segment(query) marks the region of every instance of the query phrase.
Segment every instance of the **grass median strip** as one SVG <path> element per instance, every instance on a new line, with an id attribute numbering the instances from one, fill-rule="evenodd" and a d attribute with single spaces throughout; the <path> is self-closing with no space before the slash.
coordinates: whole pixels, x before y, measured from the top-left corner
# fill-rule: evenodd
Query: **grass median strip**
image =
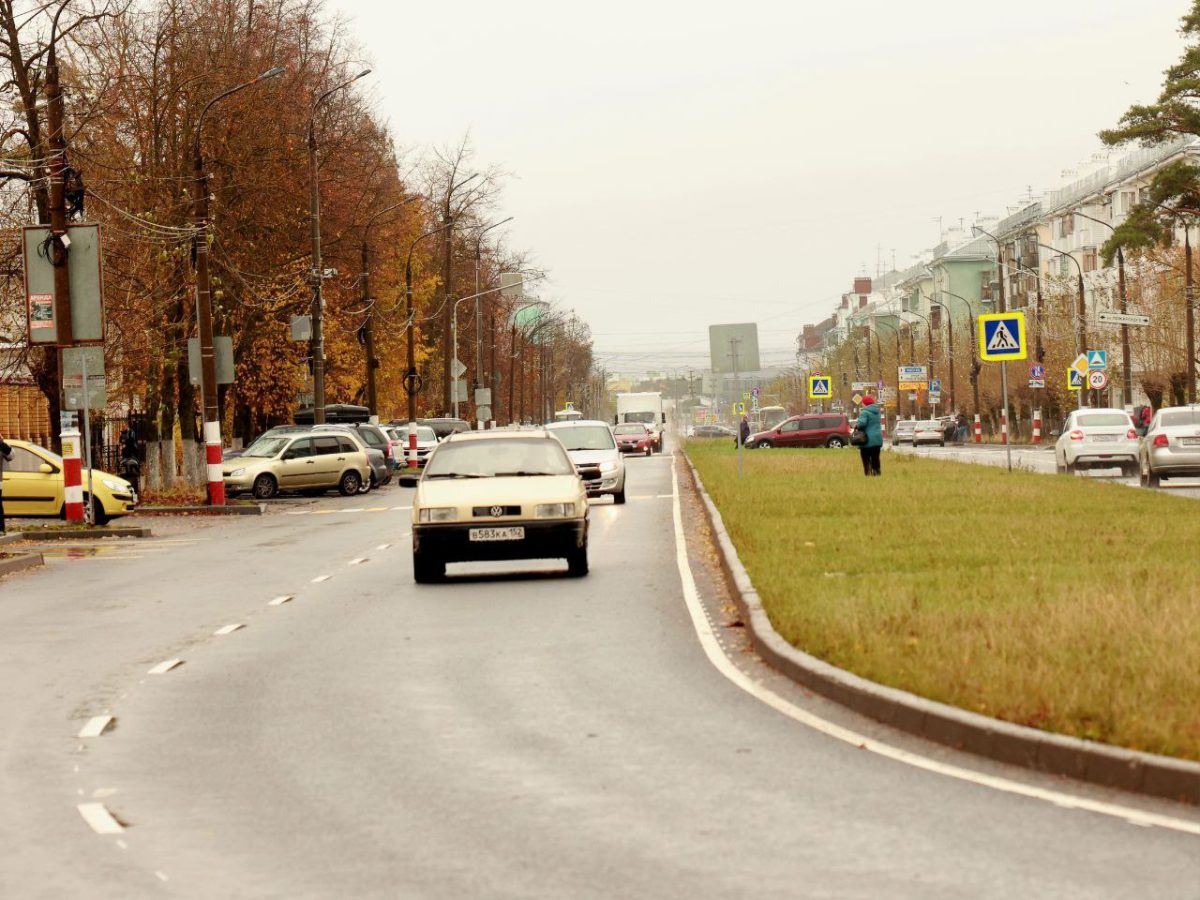
<path id="1" fill-rule="evenodd" d="M 882 478 L 864 479 L 857 454 L 846 451 L 755 451 L 746 454 L 746 477 L 739 481 L 732 448 L 690 441 L 687 450 L 716 505 L 777 631 L 797 648 L 869 679 L 935 700 L 1024 725 L 1155 753 L 1200 760 L 1200 583 L 1195 555 L 1200 543 L 1200 506 L 1177 498 L 1076 478 L 1057 478 L 887 453 Z"/>

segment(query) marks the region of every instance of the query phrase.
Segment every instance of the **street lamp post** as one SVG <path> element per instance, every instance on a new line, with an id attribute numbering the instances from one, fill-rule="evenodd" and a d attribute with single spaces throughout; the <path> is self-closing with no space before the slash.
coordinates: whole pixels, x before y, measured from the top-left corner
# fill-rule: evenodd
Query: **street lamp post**
<path id="1" fill-rule="evenodd" d="M 982 233 L 996 244 L 997 254 L 998 288 L 998 297 L 997 312 L 1003 313 L 1007 311 L 1006 303 L 1004 271 L 1003 248 L 1002 244 L 998 238 L 986 230 L 976 225 L 972 225 L 973 230 Z"/>
<path id="2" fill-rule="evenodd" d="M 221 469 L 222 449 L 213 335 L 208 235 L 209 205 L 208 183 L 202 153 L 202 136 L 204 120 L 210 109 L 218 102 L 240 91 L 284 73 L 284 66 L 272 68 L 255 78 L 220 93 L 204 106 L 197 122 L 193 148 L 194 204 L 196 290 L 198 333 L 201 362 L 201 388 L 203 415 L 203 436 L 206 447 L 207 497 L 210 505 L 223 506 L 225 502 L 223 475 Z"/>
<path id="3" fill-rule="evenodd" d="M 1075 264 L 1077 271 L 1077 312 L 1076 331 L 1077 355 L 1086 352 L 1086 311 L 1085 288 L 1081 264 L 1069 253 L 1038 242 L 1037 246 L 1047 250 L 1061 257 L 1065 257 Z M 1082 388 L 1079 392 L 1079 408 L 1084 408 L 1086 390 Z"/>
<path id="4" fill-rule="evenodd" d="M 954 338 L 954 334 L 951 311 L 949 307 L 935 301 L 930 301 L 931 307 L 936 306 L 946 313 L 948 333 L 949 375 L 950 388 L 949 395 L 951 409 L 957 411 L 955 381 Z"/>
<path id="5" fill-rule="evenodd" d="M 307 140 L 310 176 L 310 218 L 312 302 L 313 412 L 315 425 L 325 423 L 325 365 L 323 320 L 324 312 L 322 283 L 324 276 L 321 255 L 319 175 L 318 170 L 318 151 L 315 122 L 319 108 L 329 97 L 370 73 L 368 69 L 322 93 L 312 105 L 308 122 Z"/>
<path id="6" fill-rule="evenodd" d="M 973 407 L 972 416 L 978 416 L 980 412 L 979 385 L 979 375 L 981 371 L 981 365 L 973 353 L 972 365 L 970 377 L 973 391 Z M 953 297 L 963 302 L 966 307 L 968 313 L 966 321 L 970 327 L 973 314 L 970 301 L 966 298 L 939 286 L 939 293 Z"/>
<path id="7" fill-rule="evenodd" d="M 880 325 L 885 325 L 891 329 L 894 333 L 896 341 L 896 359 L 898 368 L 901 355 L 901 344 L 899 327 L 875 319 L 876 331 Z M 899 369 L 897 368 L 897 415 L 900 411 L 901 395 L 899 376 Z M 882 371 L 883 367 L 882 362 L 882 351 L 880 347 L 881 380 L 887 382 Z"/>
<path id="8" fill-rule="evenodd" d="M 415 449 L 415 428 L 411 427 L 416 423 L 416 396 L 421 390 L 422 380 L 416 369 L 414 341 L 415 323 L 412 295 L 412 256 L 415 248 L 421 241 L 442 231 L 451 224 L 452 220 L 425 232 L 412 241 L 408 250 L 405 267 L 405 282 L 406 334 L 406 370 L 403 381 L 403 387 L 407 395 L 407 408 L 409 424 L 410 449 Z M 410 467 L 415 467 L 416 460 L 414 455 L 409 459 Z"/>
<path id="9" fill-rule="evenodd" d="M 1122 323 L 1121 328 L 1122 352 L 1122 365 L 1123 379 L 1122 390 L 1123 406 L 1132 407 L 1132 388 L 1131 351 L 1128 324 Z M 1118 294 L 1121 313 L 1127 313 L 1127 296 L 1123 248 L 1118 246 L 1116 255 L 1118 266 Z M 1091 216 L 1075 211 L 1074 215 L 1108 228 L 1111 232 L 1115 232 L 1114 226 Z"/>
<path id="10" fill-rule="evenodd" d="M 478 298 L 482 297 L 480 282 L 482 238 L 487 232 L 511 221 L 516 217 L 512 216 L 487 226 L 477 233 L 476 237 L 475 258 L 475 292 L 476 296 L 475 317 L 476 340 L 475 371 L 474 388 L 482 388 L 484 383 L 482 357 L 482 305 Z M 483 429 L 483 421 L 478 417 L 478 408 L 476 417 L 479 429 Z M 457 338 L 457 321 L 455 317 L 455 338 Z M 494 411 L 494 397 L 493 402 L 493 419 L 495 418 Z M 457 359 L 457 348 L 454 354 Z"/>

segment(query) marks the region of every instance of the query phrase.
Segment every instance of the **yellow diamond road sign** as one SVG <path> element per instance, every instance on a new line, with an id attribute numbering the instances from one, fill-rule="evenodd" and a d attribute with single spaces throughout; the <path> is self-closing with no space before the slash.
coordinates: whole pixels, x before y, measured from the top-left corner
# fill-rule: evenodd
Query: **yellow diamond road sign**
<path id="1" fill-rule="evenodd" d="M 1089 362 L 1087 354 L 1081 352 L 1076 358 L 1071 365 L 1071 368 L 1077 371 L 1082 375 L 1086 376 L 1089 370 Z"/>

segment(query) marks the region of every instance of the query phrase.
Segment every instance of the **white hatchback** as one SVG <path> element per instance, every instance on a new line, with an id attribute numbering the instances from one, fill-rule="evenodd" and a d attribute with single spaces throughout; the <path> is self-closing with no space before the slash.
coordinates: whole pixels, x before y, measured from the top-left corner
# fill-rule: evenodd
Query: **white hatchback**
<path id="1" fill-rule="evenodd" d="M 1138 470 L 1139 440 L 1131 416 L 1119 408 L 1085 408 L 1072 411 L 1065 420 L 1055 446 L 1056 470 L 1061 474 L 1083 469 L 1119 467 L 1125 475 L 1136 475 Z"/>

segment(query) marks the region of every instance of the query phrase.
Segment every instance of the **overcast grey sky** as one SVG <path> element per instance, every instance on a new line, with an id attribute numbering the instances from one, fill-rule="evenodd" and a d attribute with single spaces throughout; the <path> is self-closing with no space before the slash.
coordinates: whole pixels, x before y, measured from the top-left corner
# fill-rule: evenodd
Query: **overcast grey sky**
<path id="1" fill-rule="evenodd" d="M 513 173 L 502 199 L 512 245 L 530 248 L 553 277 L 542 293 L 574 308 L 592 327 L 599 357 L 632 350 L 669 365 L 705 348 L 708 323 L 758 320 L 765 362 L 786 361 L 799 326 L 826 317 L 855 274 L 874 271 L 879 247 L 889 267 L 894 249 L 899 265 L 939 240 L 937 222 L 1003 212 L 1027 194 L 1059 185 L 1060 174 L 1100 148 L 1094 133 L 1113 124 L 1130 103 L 1151 100 L 1183 47 L 1176 28 L 1191 0 L 1009 0 L 1001 4 L 953 0 L 852 0 L 831 4 L 756 0 L 728 3 L 615 0 L 601 5 L 535 0 L 398 3 L 391 0 L 334 0 L 368 55 L 379 100 L 400 145 L 415 153 L 472 134 L 480 165 L 498 163 Z"/>

